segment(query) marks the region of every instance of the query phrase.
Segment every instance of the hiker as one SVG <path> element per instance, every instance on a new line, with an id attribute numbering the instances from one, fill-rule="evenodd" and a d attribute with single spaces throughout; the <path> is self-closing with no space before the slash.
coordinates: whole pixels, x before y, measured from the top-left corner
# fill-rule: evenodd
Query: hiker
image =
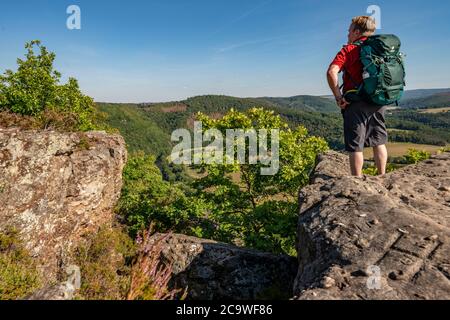
<path id="1" fill-rule="evenodd" d="M 387 56 L 386 61 L 389 61 L 389 68 L 393 67 L 396 73 L 398 69 L 400 74 L 393 77 L 400 78 L 396 83 L 386 86 L 385 82 L 392 82 L 391 79 L 383 82 L 384 87 L 380 87 L 378 74 L 381 68 L 370 69 L 379 64 L 380 59 L 375 61 L 369 60 L 365 66 L 361 59 L 361 52 L 362 48 L 369 38 L 373 38 L 376 28 L 376 23 L 374 19 L 368 16 L 360 16 L 352 19 L 348 35 L 348 43 L 337 55 L 330 65 L 327 74 L 327 79 L 344 119 L 344 130 L 345 150 L 350 153 L 350 162 L 351 174 L 355 176 L 361 176 L 364 163 L 363 151 L 365 147 L 372 147 L 374 152 L 374 159 L 379 175 L 385 174 L 388 157 L 386 145 L 388 138 L 387 129 L 385 123 L 385 114 L 388 104 L 399 100 L 403 92 L 404 78 L 404 70 L 401 53 L 399 53 L 400 41 L 396 36 L 390 35 L 379 36 L 371 42 L 379 41 L 373 45 L 378 45 L 377 49 Z M 366 90 L 373 90 L 371 95 L 360 93 L 364 82 L 372 76 L 375 80 L 375 88 Z M 343 93 L 341 93 L 338 76 L 339 72 L 343 72 Z M 380 55 L 376 57 L 370 52 L 363 57 L 378 59 Z M 367 70 L 372 71 L 370 75 Z"/>

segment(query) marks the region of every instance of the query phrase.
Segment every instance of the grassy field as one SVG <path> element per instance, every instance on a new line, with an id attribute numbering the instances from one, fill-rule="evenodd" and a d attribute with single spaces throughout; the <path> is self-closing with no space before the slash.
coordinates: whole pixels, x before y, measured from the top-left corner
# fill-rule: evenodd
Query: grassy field
<path id="1" fill-rule="evenodd" d="M 387 128 L 388 132 L 396 132 L 409 133 L 414 131 L 412 130 L 406 130 L 400 129 L 388 128 L 388 130 Z"/>
<path id="2" fill-rule="evenodd" d="M 436 152 L 442 148 L 443 147 L 438 146 L 426 145 L 421 144 L 405 143 L 388 143 L 387 147 L 388 149 L 389 155 L 393 157 L 400 157 L 405 155 L 408 153 L 408 149 L 413 148 L 419 150 L 424 150 L 433 154 L 438 153 Z M 373 152 L 372 148 L 368 148 L 364 150 L 365 159 L 369 159 L 373 158 Z"/>
<path id="3" fill-rule="evenodd" d="M 448 112 L 450 111 L 450 107 L 445 107 L 443 108 L 436 108 L 421 110 L 418 112 L 423 113 L 437 113 Z"/>

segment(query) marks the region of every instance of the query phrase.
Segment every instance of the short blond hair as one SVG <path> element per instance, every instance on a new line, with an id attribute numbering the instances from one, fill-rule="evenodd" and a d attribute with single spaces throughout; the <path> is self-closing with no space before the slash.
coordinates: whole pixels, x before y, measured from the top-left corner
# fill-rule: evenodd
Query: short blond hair
<path id="1" fill-rule="evenodd" d="M 376 22 L 372 17 L 368 16 L 357 16 L 359 17 L 354 17 L 352 20 L 352 26 L 356 29 L 360 31 L 363 35 L 369 35 L 373 34 L 376 30 Z"/>

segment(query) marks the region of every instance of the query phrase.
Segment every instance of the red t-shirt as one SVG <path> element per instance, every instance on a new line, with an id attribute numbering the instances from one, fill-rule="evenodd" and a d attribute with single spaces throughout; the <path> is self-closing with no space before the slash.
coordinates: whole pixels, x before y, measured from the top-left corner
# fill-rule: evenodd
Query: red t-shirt
<path id="1" fill-rule="evenodd" d="M 360 60 L 360 46 L 353 44 L 348 45 L 344 45 L 342 50 L 338 53 L 333 61 L 330 65 L 337 65 L 341 71 L 345 70 L 343 78 L 344 86 L 344 93 L 348 91 L 353 89 L 357 89 L 363 80 L 362 74 L 363 70 L 363 66 Z M 362 37 L 356 41 L 363 41 L 367 40 L 367 37 Z"/>

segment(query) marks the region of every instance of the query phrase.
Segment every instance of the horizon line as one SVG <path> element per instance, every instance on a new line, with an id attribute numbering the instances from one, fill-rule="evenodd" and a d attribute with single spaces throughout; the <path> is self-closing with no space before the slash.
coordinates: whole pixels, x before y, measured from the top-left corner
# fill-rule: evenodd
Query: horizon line
<path id="1" fill-rule="evenodd" d="M 94 99 L 94 103 L 117 104 L 160 104 L 169 103 L 182 102 L 192 98 L 210 96 L 219 96 L 236 98 L 245 99 L 252 99 L 275 98 L 288 98 L 306 96 L 324 98 L 332 97 L 332 94 L 323 94 L 319 95 L 307 94 L 300 94 L 288 96 L 238 96 L 223 94 L 197 94 L 199 95 L 189 96 L 181 100 L 174 99 L 163 101 L 152 101 L 130 102 L 123 102 L 101 101 L 97 101 Z M 417 88 L 405 90 L 405 92 L 408 92 L 422 90 L 449 90 L 450 92 L 450 87 L 441 87 L 439 88 Z"/>

